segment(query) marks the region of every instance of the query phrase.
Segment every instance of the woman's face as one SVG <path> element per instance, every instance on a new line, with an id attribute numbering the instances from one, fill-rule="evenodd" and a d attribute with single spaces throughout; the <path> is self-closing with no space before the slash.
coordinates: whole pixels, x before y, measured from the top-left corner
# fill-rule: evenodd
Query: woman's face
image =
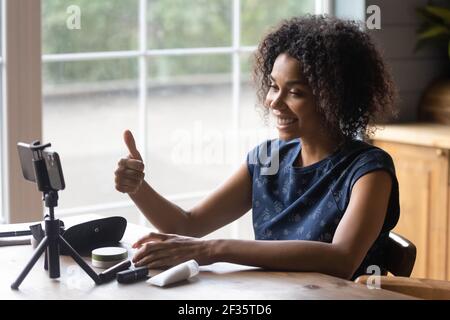
<path id="1" fill-rule="evenodd" d="M 287 54 L 283 53 L 276 58 L 270 77 L 270 87 L 266 97 L 266 107 L 269 107 L 272 113 L 277 119 L 277 128 L 279 132 L 279 137 L 282 141 L 311 135 L 311 133 L 315 133 L 322 124 L 321 119 L 315 108 L 315 100 L 311 89 L 308 85 L 306 80 L 302 75 L 300 62 Z"/>

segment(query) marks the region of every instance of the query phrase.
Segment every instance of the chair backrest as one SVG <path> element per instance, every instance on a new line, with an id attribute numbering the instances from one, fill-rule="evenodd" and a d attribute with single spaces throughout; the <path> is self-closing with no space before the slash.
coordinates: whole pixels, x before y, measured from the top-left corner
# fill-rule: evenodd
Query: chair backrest
<path id="1" fill-rule="evenodd" d="M 412 242 L 401 236 L 393 232 L 390 232 L 387 247 L 387 270 L 395 276 L 408 277 L 411 275 L 414 265 L 416 257 L 416 246 Z"/>

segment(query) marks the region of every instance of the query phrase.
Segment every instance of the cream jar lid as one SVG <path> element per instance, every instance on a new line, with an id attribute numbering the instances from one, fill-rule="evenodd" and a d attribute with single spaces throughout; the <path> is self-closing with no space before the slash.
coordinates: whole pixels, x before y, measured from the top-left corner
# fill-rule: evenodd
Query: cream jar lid
<path id="1" fill-rule="evenodd" d="M 92 266 L 100 268 L 108 268 L 118 263 L 127 259 L 128 257 L 128 253 L 127 249 L 119 247 L 105 247 L 99 248 L 93 250 L 91 255 L 92 261 Z"/>

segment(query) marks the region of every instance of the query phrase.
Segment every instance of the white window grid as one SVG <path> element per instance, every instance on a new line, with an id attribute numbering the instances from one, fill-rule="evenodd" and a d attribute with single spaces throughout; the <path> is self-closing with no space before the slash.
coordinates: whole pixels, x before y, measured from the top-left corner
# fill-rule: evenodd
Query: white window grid
<path id="1" fill-rule="evenodd" d="M 99 60 L 120 59 L 137 58 L 139 65 L 139 103 L 139 133 L 137 137 L 137 143 L 145 158 L 147 154 L 147 139 L 148 127 L 146 119 L 149 108 L 147 101 L 147 58 L 152 57 L 194 55 L 215 54 L 232 54 L 232 127 L 235 132 L 239 133 L 240 107 L 240 95 L 241 71 L 240 58 L 241 54 L 251 53 L 257 48 L 253 46 L 240 46 L 240 10 L 241 0 L 232 0 L 232 41 L 231 46 L 223 47 L 218 47 L 159 49 L 147 49 L 147 23 L 146 19 L 147 5 L 147 0 L 139 0 L 139 50 L 133 50 L 98 52 L 69 53 L 59 54 L 42 54 L 42 63 L 57 62 L 90 61 Z M 64 209 L 59 211 L 59 215 L 67 215 L 99 212 L 114 209 L 128 208 L 133 206 L 132 201 L 122 201 Z M 208 194 L 207 190 L 170 195 L 166 198 L 172 201 L 191 200 L 200 198 Z M 315 0 L 315 14 L 328 14 L 332 12 L 332 0 Z M 3 75 L 4 63 L 2 57 L 0 57 L 0 65 Z M 145 219 L 141 217 L 142 224 Z"/>

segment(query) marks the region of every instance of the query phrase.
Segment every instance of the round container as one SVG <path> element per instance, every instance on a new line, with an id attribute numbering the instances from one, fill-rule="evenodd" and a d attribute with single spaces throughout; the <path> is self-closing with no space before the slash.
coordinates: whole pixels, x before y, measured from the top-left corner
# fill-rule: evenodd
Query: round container
<path id="1" fill-rule="evenodd" d="M 119 247 L 105 247 L 101 248 L 93 249 L 91 257 L 92 259 L 92 264 L 94 267 L 107 269 L 127 259 L 128 257 L 128 253 L 127 249 Z"/>

